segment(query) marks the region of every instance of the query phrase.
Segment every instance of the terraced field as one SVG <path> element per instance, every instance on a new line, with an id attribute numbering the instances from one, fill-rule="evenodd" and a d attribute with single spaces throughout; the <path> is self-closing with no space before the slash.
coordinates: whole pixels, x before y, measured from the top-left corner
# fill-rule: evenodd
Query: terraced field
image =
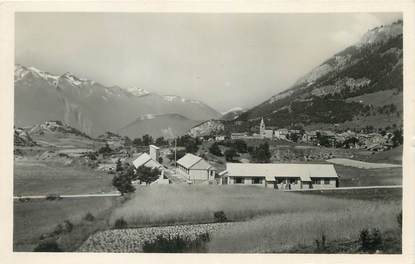
<path id="1" fill-rule="evenodd" d="M 234 223 L 216 223 L 212 224 L 184 225 L 144 228 L 130 229 L 123 229 L 109 230 L 96 233 L 85 241 L 78 251 L 81 252 L 117 252 L 130 253 L 143 252 L 142 247 L 145 241 L 146 242 L 154 241 L 159 235 L 166 237 L 175 236 L 187 237 L 194 240 L 199 234 L 210 233 L 225 229 Z"/>

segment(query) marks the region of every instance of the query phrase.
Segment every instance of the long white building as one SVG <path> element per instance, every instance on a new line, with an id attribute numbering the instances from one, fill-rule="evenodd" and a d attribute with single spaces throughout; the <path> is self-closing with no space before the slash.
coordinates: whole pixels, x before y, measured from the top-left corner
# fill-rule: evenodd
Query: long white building
<path id="1" fill-rule="evenodd" d="M 255 185 L 269 188 L 282 189 L 312 189 L 333 188 L 338 187 L 338 176 L 334 167 L 332 164 L 287 164 L 283 163 L 275 164 L 269 164 L 263 163 L 259 164 L 255 163 L 226 163 L 226 170 L 220 173 L 222 184 Z"/>

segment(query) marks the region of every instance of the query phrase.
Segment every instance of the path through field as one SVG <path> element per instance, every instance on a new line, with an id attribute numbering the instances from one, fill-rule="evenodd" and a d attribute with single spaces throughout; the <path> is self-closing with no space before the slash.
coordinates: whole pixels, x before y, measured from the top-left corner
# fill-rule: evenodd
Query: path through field
<path id="1" fill-rule="evenodd" d="M 332 158 L 334 159 L 329 159 L 326 161 L 335 164 L 353 167 L 365 169 L 370 169 L 387 168 L 391 168 L 402 167 L 402 166 L 397 164 L 379 163 L 374 163 L 366 162 L 355 160 L 343 158 Z"/>

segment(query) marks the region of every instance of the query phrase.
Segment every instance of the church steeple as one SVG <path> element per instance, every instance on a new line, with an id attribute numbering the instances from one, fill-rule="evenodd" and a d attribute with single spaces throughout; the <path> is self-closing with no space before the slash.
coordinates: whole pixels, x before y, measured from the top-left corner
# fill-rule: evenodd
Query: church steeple
<path id="1" fill-rule="evenodd" d="M 261 119 L 260 128 L 260 132 L 259 130 L 260 134 L 261 135 L 265 135 L 265 124 L 263 118 Z"/>

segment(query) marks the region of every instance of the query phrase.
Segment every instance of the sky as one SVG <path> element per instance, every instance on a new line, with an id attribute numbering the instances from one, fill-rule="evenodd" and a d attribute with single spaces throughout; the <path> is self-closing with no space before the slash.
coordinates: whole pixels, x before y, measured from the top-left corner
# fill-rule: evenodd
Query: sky
<path id="1" fill-rule="evenodd" d="M 177 95 L 202 101 L 221 112 L 236 107 L 249 108 L 288 88 L 298 79 L 336 53 L 358 41 L 361 36 L 370 29 L 383 24 L 387 24 L 402 18 L 401 13 L 272 14 L 223 14 L 135 13 L 17 13 L 15 21 L 15 62 L 27 66 L 31 66 L 56 74 L 71 72 L 80 77 L 96 81 L 106 86 L 137 87 L 163 95 Z"/>

